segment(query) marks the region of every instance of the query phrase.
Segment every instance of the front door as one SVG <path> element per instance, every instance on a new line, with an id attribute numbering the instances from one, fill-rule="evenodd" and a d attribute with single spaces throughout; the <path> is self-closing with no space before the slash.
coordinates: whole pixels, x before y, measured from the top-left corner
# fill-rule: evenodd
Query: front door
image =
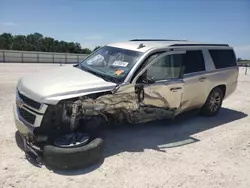
<path id="1" fill-rule="evenodd" d="M 140 105 L 144 108 L 151 108 L 160 109 L 168 111 L 174 111 L 180 107 L 182 99 L 184 84 L 182 77 L 182 70 L 183 58 L 186 51 L 172 51 L 170 52 L 166 52 L 160 55 L 147 64 L 143 70 L 139 72 L 139 73 L 135 78 L 134 82 L 135 82 L 136 91 L 138 95 L 138 100 L 140 101 Z"/>

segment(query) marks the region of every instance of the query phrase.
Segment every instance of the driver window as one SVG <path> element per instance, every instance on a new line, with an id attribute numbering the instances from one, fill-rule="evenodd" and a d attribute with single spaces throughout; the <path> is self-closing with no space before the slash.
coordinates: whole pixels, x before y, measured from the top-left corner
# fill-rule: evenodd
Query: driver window
<path id="1" fill-rule="evenodd" d="M 147 69 L 147 77 L 153 77 L 155 81 L 165 80 L 167 79 L 176 78 L 180 78 L 181 73 L 181 69 L 184 55 L 182 54 L 174 54 L 172 55 L 167 55 L 161 58 Z"/>

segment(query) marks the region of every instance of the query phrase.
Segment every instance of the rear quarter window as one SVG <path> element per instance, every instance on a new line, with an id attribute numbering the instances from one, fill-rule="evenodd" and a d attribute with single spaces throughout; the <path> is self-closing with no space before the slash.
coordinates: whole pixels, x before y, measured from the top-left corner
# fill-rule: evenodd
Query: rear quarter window
<path id="1" fill-rule="evenodd" d="M 217 50 L 209 50 L 209 52 L 211 56 L 214 63 L 216 69 L 219 69 L 224 68 L 237 66 L 236 58 L 233 50 L 221 50 L 215 49 Z"/>

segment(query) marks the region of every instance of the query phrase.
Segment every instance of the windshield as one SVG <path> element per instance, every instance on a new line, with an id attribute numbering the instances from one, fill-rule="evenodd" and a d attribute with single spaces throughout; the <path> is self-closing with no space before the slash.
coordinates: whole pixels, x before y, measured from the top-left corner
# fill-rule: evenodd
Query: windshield
<path id="1" fill-rule="evenodd" d="M 142 52 L 132 51 L 130 50 L 113 47 L 108 46 L 104 46 L 91 54 L 90 56 L 81 62 L 80 61 L 79 67 L 84 70 L 90 72 L 107 80 L 110 81 L 118 83 L 123 82 L 125 78 L 129 72 L 138 60 L 143 54 Z"/>

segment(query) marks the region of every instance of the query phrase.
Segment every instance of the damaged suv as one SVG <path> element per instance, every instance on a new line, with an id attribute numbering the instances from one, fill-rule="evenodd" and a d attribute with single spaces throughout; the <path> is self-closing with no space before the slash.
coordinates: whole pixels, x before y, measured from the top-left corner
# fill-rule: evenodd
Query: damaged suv
<path id="1" fill-rule="evenodd" d="M 235 54 L 233 48 L 225 44 L 214 44 L 198 43 L 181 40 L 161 40 L 136 39 L 125 42 L 112 44 L 104 46 L 90 54 L 87 58 L 75 65 L 62 67 L 24 77 L 18 82 L 14 110 L 16 126 L 25 143 L 27 153 L 37 158 L 42 157 L 49 165 L 60 168 L 79 167 L 99 160 L 102 150 L 102 139 L 93 134 L 102 127 L 106 121 L 115 125 L 120 122 L 137 123 L 145 122 L 157 119 L 172 118 L 184 112 L 200 108 L 200 113 L 207 116 L 213 116 L 217 114 L 221 107 L 223 100 L 233 93 L 237 87 L 238 71 Z"/>

